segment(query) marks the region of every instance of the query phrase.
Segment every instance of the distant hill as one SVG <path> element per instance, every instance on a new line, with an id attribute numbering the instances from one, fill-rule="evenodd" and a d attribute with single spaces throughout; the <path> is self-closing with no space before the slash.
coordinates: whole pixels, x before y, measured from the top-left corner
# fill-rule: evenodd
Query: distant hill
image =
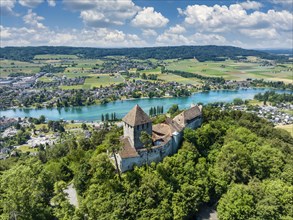
<path id="1" fill-rule="evenodd" d="M 292 58 L 293 54 L 293 49 L 268 49 L 264 50 L 261 50 L 261 51 L 273 54 L 282 55 L 284 55 L 291 56 Z"/>
<path id="2" fill-rule="evenodd" d="M 61 54 L 76 55 L 80 57 L 93 59 L 100 58 L 107 56 L 125 56 L 130 58 L 145 59 L 149 58 L 162 59 L 174 59 L 179 58 L 186 59 L 194 57 L 200 61 L 219 61 L 227 58 L 234 59 L 240 59 L 238 57 L 255 56 L 267 59 L 280 60 L 288 60 L 288 57 L 284 56 L 280 56 L 270 53 L 264 51 L 250 50 L 229 46 L 216 46 L 211 45 L 207 46 L 184 46 L 162 47 L 131 48 L 98 48 L 76 47 L 53 47 L 49 46 L 29 47 L 8 47 L 0 48 L 0 58 L 25 61 L 29 61 L 33 59 L 35 55 L 44 54 Z"/>

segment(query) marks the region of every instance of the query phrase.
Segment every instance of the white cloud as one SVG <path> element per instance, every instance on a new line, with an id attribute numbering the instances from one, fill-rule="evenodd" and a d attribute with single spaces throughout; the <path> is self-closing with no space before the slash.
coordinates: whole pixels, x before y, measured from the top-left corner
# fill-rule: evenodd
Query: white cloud
<path id="1" fill-rule="evenodd" d="M 293 3 L 292 0 L 271 0 L 271 2 L 275 4 L 279 4 L 287 6 L 289 6 L 293 7 Z"/>
<path id="2" fill-rule="evenodd" d="M 0 0 L 0 9 L 1 15 L 12 15 L 14 14 L 13 9 L 15 5 L 16 1 L 17 0 Z"/>
<path id="3" fill-rule="evenodd" d="M 258 2 L 254 1 L 245 1 L 247 2 L 243 2 L 239 4 L 241 5 L 243 9 L 250 10 L 257 10 L 261 8 L 262 6 L 262 4 Z"/>
<path id="4" fill-rule="evenodd" d="M 56 6 L 56 1 L 54 0 L 47 0 L 49 6 L 54 7 Z"/>
<path id="5" fill-rule="evenodd" d="M 280 36 L 279 35 L 275 29 L 266 28 L 262 29 L 259 29 L 251 31 L 252 30 L 244 29 L 239 31 L 249 37 L 256 39 L 278 39 L 276 38 Z"/>
<path id="6" fill-rule="evenodd" d="M 36 13 L 32 12 L 32 9 L 29 9 L 27 14 L 24 16 L 23 17 L 23 22 L 24 20 L 25 24 L 27 24 L 38 29 L 44 29 L 45 27 L 40 21 L 44 20 L 44 17 L 38 16 Z"/>
<path id="7" fill-rule="evenodd" d="M 251 31 L 255 30 L 264 29 L 275 29 L 276 32 L 289 31 L 293 31 L 292 17 L 292 13 L 285 10 L 281 11 L 269 10 L 265 13 L 263 12 L 255 11 L 249 14 L 240 4 L 233 4 L 228 7 L 224 6 L 215 5 L 210 7 L 203 5 L 195 5 L 189 6 L 184 10 L 178 10 L 181 15 L 185 16 L 185 24 L 189 26 L 189 29 L 193 27 L 197 30 L 201 32 L 216 32 L 220 33 L 229 32 L 233 32 L 246 29 Z"/>
<path id="8" fill-rule="evenodd" d="M 185 36 L 188 40 L 189 43 L 216 44 L 224 44 L 248 47 L 252 48 L 253 47 L 292 47 L 292 40 L 293 24 L 292 13 L 286 10 L 277 11 L 275 10 L 269 10 L 265 12 L 259 11 L 257 10 L 262 6 L 260 3 L 252 1 L 248 1 L 238 4 L 233 4 L 229 6 L 223 5 L 222 6 L 218 5 L 211 6 L 203 5 L 190 5 L 183 9 L 178 9 L 179 14 L 184 17 L 184 21 L 182 25 L 188 30 L 189 35 L 185 34 Z M 191 35 L 198 40 L 191 40 Z"/>
<path id="9" fill-rule="evenodd" d="M 19 0 L 19 4 L 21 4 L 23 6 L 33 8 L 44 2 L 44 0 Z"/>
<path id="10" fill-rule="evenodd" d="M 163 16 L 160 12 L 156 12 L 153 7 L 144 7 L 142 11 L 138 12 L 138 13 L 135 17 L 131 22 L 133 26 L 142 28 L 146 28 L 150 29 L 155 28 L 161 28 L 165 26 L 169 21 L 168 19 Z"/>
<path id="11" fill-rule="evenodd" d="M 227 45 L 228 43 L 224 36 L 213 34 L 207 34 L 197 33 L 191 36 L 191 41 L 196 45 L 207 45 L 213 43 L 211 44 L 220 45 Z"/>
<path id="12" fill-rule="evenodd" d="M 177 34 L 181 34 L 187 31 L 186 30 L 184 27 L 183 27 L 177 24 L 178 25 L 169 28 L 168 32 L 170 33 Z"/>
<path id="13" fill-rule="evenodd" d="M 191 44 L 187 37 L 183 36 L 185 35 L 177 34 L 173 34 L 164 32 L 164 33 L 158 36 L 156 40 L 156 43 L 159 45 L 169 46 L 170 45 L 187 45 Z"/>
<path id="14" fill-rule="evenodd" d="M 79 30 L 75 29 L 57 31 L 46 28 L 42 29 L 38 29 L 35 27 L 26 28 L 26 27 L 19 28 L 7 27 L 0 26 L 1 34 L 4 33 L 0 40 L 1 46 L 38 46 L 42 45 L 59 46 L 79 46 L 102 47 L 124 47 L 147 46 L 146 42 L 141 39 L 135 34 L 126 34 L 123 32 L 118 30 L 105 28 L 99 28 L 83 29 Z"/>
<path id="15" fill-rule="evenodd" d="M 147 38 L 152 37 L 153 37 L 157 36 L 157 32 L 155 30 L 151 29 L 144 29 L 143 28 L 142 35 Z"/>
<path id="16" fill-rule="evenodd" d="M 130 19 L 141 9 L 133 3 L 132 0 L 88 0 L 80 1 L 64 0 L 65 6 L 70 9 L 76 11 L 80 11 L 80 16 L 85 24 L 88 26 L 97 27 L 103 27 L 111 25 L 123 25 L 127 19 Z"/>
<path id="17" fill-rule="evenodd" d="M 166 45 L 164 46 L 173 45 L 208 45 L 212 44 L 217 45 L 227 45 L 228 43 L 224 36 L 213 34 L 208 34 L 196 33 L 192 35 L 185 36 L 181 34 L 176 34 L 169 31 L 165 31 L 165 32 L 157 37 L 156 42 L 160 45 Z"/>

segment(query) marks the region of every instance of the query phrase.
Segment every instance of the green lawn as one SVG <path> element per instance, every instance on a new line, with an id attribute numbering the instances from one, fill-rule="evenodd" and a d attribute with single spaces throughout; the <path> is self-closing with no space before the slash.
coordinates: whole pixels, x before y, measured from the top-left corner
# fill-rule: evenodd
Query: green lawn
<path id="1" fill-rule="evenodd" d="M 51 77 L 41 76 L 43 77 L 38 78 L 39 81 L 46 82 L 52 82 L 53 80 L 53 78 Z"/>
<path id="2" fill-rule="evenodd" d="M 177 75 L 171 74 L 159 74 L 158 77 L 158 79 L 161 79 L 167 82 L 176 82 L 184 84 L 188 84 L 197 85 L 201 84 L 201 81 L 199 79 L 195 78 L 185 78 Z"/>
<path id="3" fill-rule="evenodd" d="M 293 138 L 293 124 L 289 124 L 291 125 L 281 125 L 275 126 L 278 128 L 288 131 L 291 135 Z"/>
<path id="4" fill-rule="evenodd" d="M 31 148 L 27 145 L 23 145 L 19 147 L 18 150 L 19 150 L 23 153 L 30 152 L 36 152 L 39 150 L 36 148 Z"/>
<path id="5" fill-rule="evenodd" d="M 110 85 L 122 83 L 125 80 L 119 75 L 111 76 L 108 74 L 90 74 L 86 76 L 88 76 L 91 78 L 86 78 L 85 82 L 83 85 L 67 86 L 61 86 L 62 89 L 90 89 L 94 87 L 106 86 L 110 86 Z"/>

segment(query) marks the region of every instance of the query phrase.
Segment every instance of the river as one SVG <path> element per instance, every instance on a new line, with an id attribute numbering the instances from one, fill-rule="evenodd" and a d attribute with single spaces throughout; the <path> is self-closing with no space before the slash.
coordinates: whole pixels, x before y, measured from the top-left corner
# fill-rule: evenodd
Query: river
<path id="1" fill-rule="evenodd" d="M 191 104 L 195 104 L 200 102 L 204 104 L 216 102 L 232 102 L 236 98 L 240 98 L 244 100 L 253 98 L 255 94 L 267 91 L 270 89 L 254 88 L 249 89 L 231 90 L 222 90 L 205 92 L 195 93 L 188 97 L 159 98 L 153 98 L 137 99 L 112 102 L 105 104 L 88 106 L 56 108 L 49 109 L 45 108 L 41 109 L 35 109 L 23 108 L 0 111 L 0 116 L 13 117 L 33 117 L 37 118 L 44 114 L 47 120 L 57 120 L 61 119 L 66 120 L 95 121 L 101 120 L 101 115 L 108 113 L 110 114 L 115 112 L 117 117 L 121 118 L 136 104 L 140 105 L 147 114 L 152 106 L 163 106 L 165 112 L 174 104 L 178 104 L 181 109 L 190 107 Z M 291 91 L 279 90 L 273 90 L 279 93 L 289 92 Z"/>

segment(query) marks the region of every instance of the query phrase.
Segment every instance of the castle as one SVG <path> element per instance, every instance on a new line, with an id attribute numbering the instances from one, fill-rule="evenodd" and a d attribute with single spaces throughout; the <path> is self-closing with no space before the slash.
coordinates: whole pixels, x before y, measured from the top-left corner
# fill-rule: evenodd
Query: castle
<path id="1" fill-rule="evenodd" d="M 176 153 L 181 144 L 183 136 L 183 130 L 187 127 L 194 129 L 200 126 L 202 122 L 202 106 L 194 106 L 189 109 L 182 112 L 172 119 L 171 118 L 167 118 L 164 123 L 152 125 L 152 122 L 148 115 L 142 110 L 140 106 L 137 105 L 122 119 L 123 123 L 123 128 L 124 134 L 122 138 L 123 147 L 116 155 L 120 171 L 123 172 L 133 169 L 134 166 L 142 166 L 148 161 L 149 163 L 162 161 L 163 158 Z M 147 151 L 140 139 L 141 131 L 147 132 L 152 138 L 152 146 L 150 151 Z"/>

